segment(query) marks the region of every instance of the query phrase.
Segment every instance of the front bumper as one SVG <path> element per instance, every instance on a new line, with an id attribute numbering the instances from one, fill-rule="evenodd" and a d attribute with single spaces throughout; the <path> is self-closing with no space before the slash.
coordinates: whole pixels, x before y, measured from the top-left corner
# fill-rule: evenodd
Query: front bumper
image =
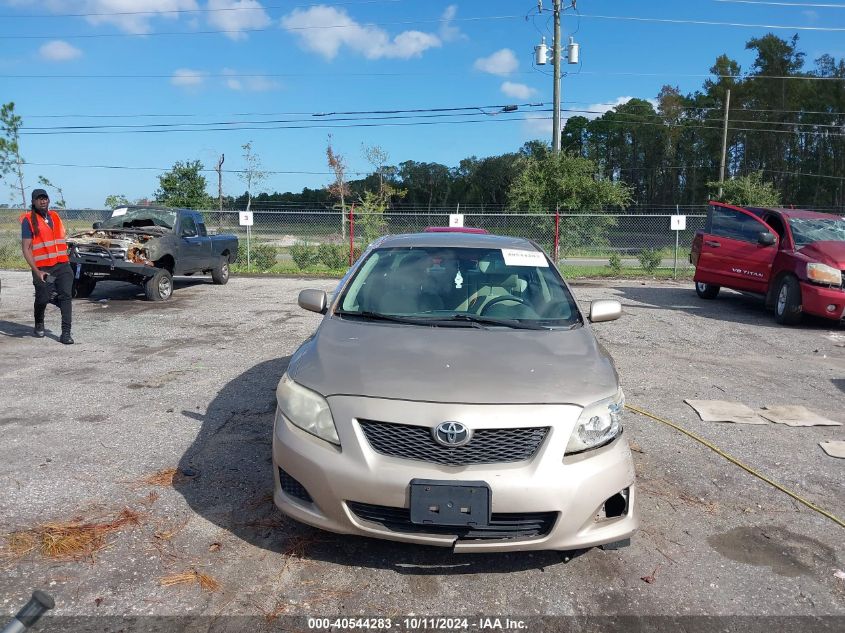
<path id="1" fill-rule="evenodd" d="M 801 281 L 800 284 L 801 290 L 802 312 L 813 315 L 835 320 L 845 319 L 845 290 L 837 288 L 821 286 Z M 828 305 L 833 305 L 834 309 L 832 312 L 827 310 Z"/>
<path id="2" fill-rule="evenodd" d="M 590 547 L 630 538 L 637 528 L 637 498 L 632 460 L 626 437 L 620 437 L 607 446 L 564 458 L 564 449 L 582 408 L 569 405 L 468 405 L 422 403 L 341 396 L 328 398 L 343 450 L 301 431 L 282 416 L 277 416 L 273 440 L 274 502 L 286 514 L 299 521 L 332 532 L 454 548 L 455 552 L 538 550 L 570 550 Z M 486 482 L 491 490 L 491 513 L 518 514 L 555 513 L 550 531 L 536 537 L 463 539 L 456 534 L 428 533 L 422 526 L 419 531 L 399 531 L 361 517 L 346 503 L 367 504 L 399 510 L 409 508 L 409 485 L 412 479 Z M 530 461 L 466 466 L 449 466 L 392 457 L 375 452 L 367 440 L 357 418 L 398 422 L 404 421 L 432 427 L 445 420 L 459 420 L 474 429 L 537 426 L 552 427 L 538 451 Z M 606 501 L 624 491 L 627 496 L 627 509 L 621 517 L 596 518 Z M 279 467 L 307 490 L 306 501 L 283 490 L 280 480 Z"/>

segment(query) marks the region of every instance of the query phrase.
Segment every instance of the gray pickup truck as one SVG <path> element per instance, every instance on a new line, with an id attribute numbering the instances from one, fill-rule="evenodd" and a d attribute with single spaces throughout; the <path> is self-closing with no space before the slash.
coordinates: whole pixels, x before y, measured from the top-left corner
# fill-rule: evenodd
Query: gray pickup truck
<path id="1" fill-rule="evenodd" d="M 67 238 L 70 262 L 75 271 L 74 296 L 80 298 L 90 296 L 99 280 L 114 280 L 131 282 L 143 286 L 147 300 L 158 301 L 169 299 L 173 291 L 172 275 L 210 274 L 214 284 L 226 284 L 229 277 L 229 265 L 237 259 L 238 239 L 236 235 L 208 235 L 201 213 L 192 210 L 131 206 L 114 209 L 110 218 L 102 222 L 96 222 L 91 230 L 75 233 Z"/>

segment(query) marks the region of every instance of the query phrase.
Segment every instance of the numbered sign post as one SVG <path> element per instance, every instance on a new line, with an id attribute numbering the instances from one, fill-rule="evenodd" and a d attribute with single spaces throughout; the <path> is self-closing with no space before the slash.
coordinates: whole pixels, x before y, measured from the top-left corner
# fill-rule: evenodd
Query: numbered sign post
<path id="1" fill-rule="evenodd" d="M 250 255 L 250 247 L 251 227 L 253 224 L 253 211 L 241 211 L 239 214 L 239 224 L 246 227 L 247 241 L 247 267 L 248 271 L 251 270 Z"/>
<path id="2" fill-rule="evenodd" d="M 679 209 L 676 205 L 676 215 L 670 216 L 670 226 L 671 230 L 675 231 L 676 239 L 674 257 L 674 267 L 673 278 L 677 278 L 677 268 L 679 244 L 679 235 L 681 231 L 686 230 L 686 216 L 677 214 Z"/>
<path id="3" fill-rule="evenodd" d="M 454 213 L 449 215 L 449 227 L 464 227 L 464 214 Z"/>

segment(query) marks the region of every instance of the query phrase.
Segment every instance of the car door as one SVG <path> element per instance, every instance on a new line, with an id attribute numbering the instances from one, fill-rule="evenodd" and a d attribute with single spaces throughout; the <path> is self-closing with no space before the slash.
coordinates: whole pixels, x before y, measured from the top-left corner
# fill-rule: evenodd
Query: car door
<path id="1" fill-rule="evenodd" d="M 762 232 L 774 234 L 777 241 L 777 234 L 769 225 L 747 210 L 729 205 L 712 204 L 708 216 L 707 226 L 702 237 L 696 272 L 696 280 L 725 287 L 765 294 L 769 283 L 772 267 L 778 248 L 777 244 L 763 245 L 758 240 Z"/>
<path id="2" fill-rule="evenodd" d="M 197 213 L 195 218 L 198 234 L 202 242 L 202 260 L 201 264 L 204 271 L 217 266 L 219 262 L 219 256 L 214 251 L 214 247 L 212 239 L 208 234 L 204 220 L 201 214 Z"/>
<path id="3" fill-rule="evenodd" d="M 202 269 L 203 245 L 203 240 L 208 238 L 200 238 L 194 215 L 189 212 L 184 212 L 180 218 L 180 252 L 178 268 L 183 273 L 191 273 Z"/>

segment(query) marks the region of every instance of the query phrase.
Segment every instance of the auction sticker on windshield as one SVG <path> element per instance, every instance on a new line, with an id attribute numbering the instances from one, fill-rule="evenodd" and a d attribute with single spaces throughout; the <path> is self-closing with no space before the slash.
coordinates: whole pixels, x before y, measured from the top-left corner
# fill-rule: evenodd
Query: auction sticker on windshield
<path id="1" fill-rule="evenodd" d="M 501 249 L 505 264 L 509 266 L 531 266 L 548 267 L 548 262 L 543 253 L 535 251 L 530 251 L 514 249 Z"/>
<path id="2" fill-rule="evenodd" d="M 111 217 L 117 217 L 122 216 L 126 214 L 128 210 L 128 208 L 117 208 L 119 209 L 114 209 Z"/>

